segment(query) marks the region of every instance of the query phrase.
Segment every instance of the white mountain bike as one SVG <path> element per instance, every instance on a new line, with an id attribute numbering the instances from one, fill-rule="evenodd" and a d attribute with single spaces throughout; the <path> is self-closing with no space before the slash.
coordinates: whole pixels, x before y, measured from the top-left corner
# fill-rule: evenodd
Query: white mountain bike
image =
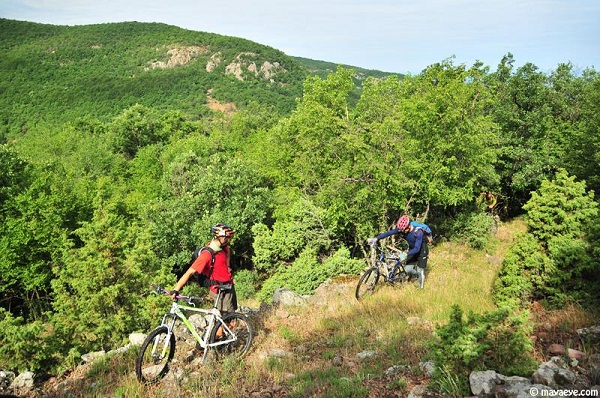
<path id="1" fill-rule="evenodd" d="M 209 350 L 214 350 L 217 356 L 230 355 L 241 357 L 249 350 L 253 337 L 253 331 L 248 319 L 245 315 L 235 312 L 230 312 L 223 315 L 216 307 L 222 293 L 232 288 L 231 284 L 221 284 L 216 286 L 218 293 L 213 308 L 208 309 L 198 308 L 194 305 L 206 300 L 202 297 L 177 295 L 171 306 L 170 311 L 163 316 L 160 325 L 149 334 L 143 343 L 135 365 L 135 370 L 139 381 L 148 384 L 156 383 L 168 373 L 170 363 L 174 357 L 176 340 L 174 332 L 175 325 L 178 320 L 189 330 L 196 342 L 196 347 L 202 351 L 202 359 L 205 360 Z M 185 314 L 190 312 L 203 314 L 209 323 L 204 327 L 196 328 Z M 170 295 L 170 292 L 159 286 L 153 293 Z M 187 305 L 180 305 L 178 300 L 185 300 Z"/>

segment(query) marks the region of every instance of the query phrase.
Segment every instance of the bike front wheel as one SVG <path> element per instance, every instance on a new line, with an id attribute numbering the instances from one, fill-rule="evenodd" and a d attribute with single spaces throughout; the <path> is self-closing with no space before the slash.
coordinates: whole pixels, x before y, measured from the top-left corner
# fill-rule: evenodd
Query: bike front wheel
<path id="1" fill-rule="evenodd" d="M 378 268 L 373 267 L 366 270 L 360 278 L 357 285 L 356 289 L 355 294 L 356 299 L 359 300 L 363 297 L 368 294 L 372 294 L 379 279 L 380 274 Z"/>
<path id="2" fill-rule="evenodd" d="M 147 337 L 143 343 L 140 352 L 136 361 L 135 369 L 138 380 L 143 383 L 148 384 L 155 383 L 164 377 L 169 369 L 168 365 L 174 356 L 175 348 L 175 337 L 173 333 L 169 334 L 167 326 L 160 326 L 152 331 Z"/>
<path id="3" fill-rule="evenodd" d="M 232 312 L 223 316 L 222 322 L 217 322 L 211 333 L 210 340 L 211 344 L 218 343 L 223 343 L 214 347 L 217 356 L 229 356 L 242 357 L 249 349 L 253 340 L 253 330 L 247 317 L 240 313 Z M 224 323 L 228 327 L 223 327 Z"/>

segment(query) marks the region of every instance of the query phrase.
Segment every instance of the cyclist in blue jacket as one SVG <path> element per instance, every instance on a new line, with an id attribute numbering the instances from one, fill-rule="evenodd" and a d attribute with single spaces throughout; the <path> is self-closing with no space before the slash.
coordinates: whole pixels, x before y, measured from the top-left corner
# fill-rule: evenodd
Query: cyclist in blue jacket
<path id="1" fill-rule="evenodd" d="M 399 234 L 405 239 L 408 244 L 409 249 L 407 253 L 407 264 L 405 268 L 407 273 L 418 277 L 420 288 L 424 288 L 425 272 L 429 251 L 428 244 L 428 240 L 422 228 L 417 228 L 410 224 L 410 218 L 406 215 L 402 215 L 397 222 L 397 228 L 388 231 L 380 234 L 376 237 L 367 239 L 369 243 L 375 243 L 380 240 L 390 236 Z"/>

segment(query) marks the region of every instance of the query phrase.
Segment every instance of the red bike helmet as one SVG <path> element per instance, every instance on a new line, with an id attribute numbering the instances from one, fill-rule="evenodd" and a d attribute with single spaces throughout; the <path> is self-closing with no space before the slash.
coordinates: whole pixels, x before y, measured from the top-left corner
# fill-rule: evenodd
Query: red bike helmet
<path id="1" fill-rule="evenodd" d="M 406 215 L 404 215 L 400 217 L 397 222 L 397 229 L 402 231 L 402 230 L 406 229 L 409 225 L 410 221 L 409 217 Z"/>

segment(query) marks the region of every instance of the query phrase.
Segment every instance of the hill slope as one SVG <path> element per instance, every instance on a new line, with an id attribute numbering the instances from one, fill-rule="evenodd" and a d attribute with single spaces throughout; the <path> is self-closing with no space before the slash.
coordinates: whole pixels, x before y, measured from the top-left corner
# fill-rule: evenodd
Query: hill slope
<path id="1" fill-rule="evenodd" d="M 38 124 L 55 124 L 85 116 L 107 120 L 123 110 L 137 103 L 162 110 L 178 110 L 192 117 L 200 117 L 210 112 L 207 103 L 229 103 L 236 107 L 242 107 L 252 102 L 270 107 L 280 115 L 291 111 L 301 93 L 303 81 L 309 73 L 325 76 L 335 64 L 290 57 L 278 50 L 244 39 L 188 30 L 163 24 L 130 22 L 79 26 L 59 26 L 0 19 L 0 121 L 1 131 L 22 132 Z M 369 76 L 381 77 L 382 72 L 362 70 L 356 75 L 359 81 Z"/>
<path id="2" fill-rule="evenodd" d="M 445 242 L 433 247 L 426 288 L 422 290 L 410 285 L 399 288 L 383 286 L 371 297 L 359 302 L 353 298 L 357 277 L 351 276 L 323 284 L 305 305 L 275 308 L 254 319 L 255 339 L 250 353 L 243 362 L 229 359 L 198 368 L 191 352 L 183 342 L 178 343 L 179 362 L 174 363 L 169 375 L 156 386 L 144 387 L 137 382 L 133 370 L 136 350 L 82 366 L 61 381 L 54 379 L 44 385 L 44 396 L 123 396 L 134 397 L 157 396 L 202 397 L 206 396 L 235 397 L 241 396 L 298 397 L 387 397 L 406 396 L 416 386 L 425 387 L 431 379 L 423 370 L 423 362 L 429 358 L 427 342 L 436 326 L 446 324 L 453 304 L 459 304 L 463 309 L 477 313 L 494 310 L 490 292 L 503 257 L 518 233 L 526 228 L 521 219 L 502 224 L 488 252 L 472 250 L 458 244 Z M 546 311 L 538 322 L 565 335 L 590 322 L 578 309 L 567 308 L 552 315 Z M 542 344 L 560 340 L 558 334 L 551 336 L 547 332 L 546 341 L 538 340 L 536 346 L 537 355 L 540 362 L 550 358 Z M 439 396 L 430 391 L 428 396 Z"/>
<path id="3" fill-rule="evenodd" d="M 209 93 L 216 100 L 244 105 L 252 100 L 272 106 L 280 112 L 289 111 L 300 94 L 301 84 L 306 73 L 296 61 L 277 50 L 242 39 L 186 30 L 164 24 L 135 22 L 81 26 L 56 26 L 14 21 L 3 19 L 0 23 L 0 50 L 3 54 L 0 63 L 0 83 L 2 119 L 4 125 L 33 124 L 40 122 L 59 122 L 86 115 L 101 118 L 113 116 L 123 109 L 137 103 L 161 109 L 177 109 L 192 115 L 201 115 Z"/>

